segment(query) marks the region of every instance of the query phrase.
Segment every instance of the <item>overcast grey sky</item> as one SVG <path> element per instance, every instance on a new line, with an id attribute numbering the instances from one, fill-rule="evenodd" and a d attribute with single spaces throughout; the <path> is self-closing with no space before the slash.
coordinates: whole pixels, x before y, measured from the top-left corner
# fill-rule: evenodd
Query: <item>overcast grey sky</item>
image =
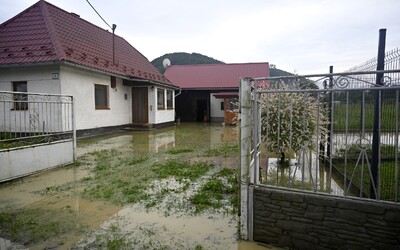
<path id="1" fill-rule="evenodd" d="M 150 60 L 168 53 L 177 52 L 200 53 L 228 63 L 265 62 L 276 64 L 278 68 L 294 73 L 302 74 L 327 72 L 330 65 L 334 66 L 334 72 L 343 71 L 376 56 L 377 52 L 379 29 L 386 28 L 386 51 L 400 46 L 400 0 L 302 0 L 170 0 L 166 1 L 158 0 L 89 0 L 110 25 L 117 24 L 116 34 L 123 37 Z M 103 28 L 109 29 L 91 8 L 85 0 L 47 0 L 51 3 L 69 12 L 75 12 L 82 18 Z M 37 2 L 36 0 L 0 0 L 0 24 Z"/>

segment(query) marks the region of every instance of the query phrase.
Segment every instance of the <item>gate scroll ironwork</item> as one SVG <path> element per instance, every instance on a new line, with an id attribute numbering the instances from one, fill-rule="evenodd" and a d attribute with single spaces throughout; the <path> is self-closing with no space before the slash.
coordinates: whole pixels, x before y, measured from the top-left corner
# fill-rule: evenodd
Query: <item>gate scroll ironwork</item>
<path id="1" fill-rule="evenodd" d="M 248 181 L 248 185 L 268 185 L 336 195 L 351 196 L 389 201 L 397 203 L 399 199 L 399 106 L 400 98 L 399 69 L 394 70 L 349 72 L 295 76 L 260 78 L 248 78 L 242 79 L 241 85 L 252 85 L 250 113 L 245 113 L 241 109 L 241 120 L 245 115 L 250 116 L 251 137 L 248 150 L 250 168 Z M 377 179 L 374 179 L 371 170 L 372 145 L 374 123 L 373 119 L 375 96 L 379 97 L 378 105 L 380 114 L 378 127 L 380 136 L 380 147 Z M 382 85 L 376 85 L 374 79 L 379 72 L 384 74 Z M 242 156 L 246 151 L 242 145 Z"/>

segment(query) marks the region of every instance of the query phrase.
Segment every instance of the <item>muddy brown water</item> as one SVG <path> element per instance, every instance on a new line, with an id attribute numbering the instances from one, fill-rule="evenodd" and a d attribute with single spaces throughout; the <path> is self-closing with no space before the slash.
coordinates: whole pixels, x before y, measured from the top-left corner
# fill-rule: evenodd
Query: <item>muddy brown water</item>
<path id="1" fill-rule="evenodd" d="M 182 211 L 168 210 L 161 204 L 154 209 L 146 209 L 142 204 L 132 204 L 124 206 L 115 205 L 109 202 L 83 199 L 80 194 L 82 190 L 80 180 L 91 175 L 90 169 L 84 166 L 74 167 L 67 166 L 43 173 L 0 184 L 0 211 L 11 211 L 17 209 L 45 209 L 53 211 L 64 211 L 68 209 L 72 211 L 75 218 L 84 229 L 73 232 L 66 232 L 54 238 L 34 243 L 28 245 L 29 249 L 99 249 L 99 242 L 108 242 L 101 248 L 149 249 L 280 249 L 269 245 L 261 245 L 253 242 L 239 241 L 237 235 L 238 220 L 236 216 L 222 212 L 213 212 L 197 215 L 189 215 Z M 91 152 L 103 150 L 117 149 L 120 155 L 138 154 L 149 155 L 156 161 L 163 161 L 166 156 L 160 153 L 172 148 L 189 148 L 195 151 L 205 147 L 211 148 L 226 143 L 238 143 L 238 127 L 223 126 L 219 124 L 182 123 L 173 127 L 154 131 L 121 131 L 116 133 L 84 139 L 78 141 L 78 160 Z M 216 156 L 211 159 L 214 164 L 238 169 L 238 156 Z M 0 237 L 0 247 L 5 246 L 10 247 L 10 242 Z M 201 160 L 201 156 L 196 156 L 189 159 L 194 161 Z M 172 181 L 166 181 L 167 185 L 173 185 Z M 19 249 L 20 245 L 15 244 L 14 248 Z M 61 222 L 63 217 L 59 215 Z"/>

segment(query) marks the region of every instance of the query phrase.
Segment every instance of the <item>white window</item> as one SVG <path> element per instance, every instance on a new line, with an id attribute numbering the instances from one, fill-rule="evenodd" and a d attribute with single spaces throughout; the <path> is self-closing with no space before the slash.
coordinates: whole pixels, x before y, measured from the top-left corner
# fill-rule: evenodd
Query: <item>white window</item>
<path id="1" fill-rule="evenodd" d="M 165 93 L 164 89 L 157 89 L 157 108 L 160 109 L 165 109 L 165 96 L 164 91 Z"/>
<path id="2" fill-rule="evenodd" d="M 14 94 L 13 97 L 14 101 L 14 105 L 13 110 L 28 110 L 28 95 L 26 94 Z M 22 81 L 18 82 L 14 82 L 12 83 L 13 91 L 16 92 L 27 92 L 27 82 L 25 81 Z"/>
<path id="3" fill-rule="evenodd" d="M 167 109 L 173 109 L 173 91 L 171 90 L 167 90 Z"/>

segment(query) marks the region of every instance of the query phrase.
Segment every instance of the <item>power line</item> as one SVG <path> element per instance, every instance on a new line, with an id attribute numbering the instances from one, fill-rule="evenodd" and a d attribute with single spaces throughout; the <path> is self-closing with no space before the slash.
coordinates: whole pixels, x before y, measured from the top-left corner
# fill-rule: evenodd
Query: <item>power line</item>
<path id="1" fill-rule="evenodd" d="M 98 12 L 89 1 L 90 0 L 86 0 L 86 1 L 92 8 L 97 14 L 104 22 L 106 25 L 112 29 L 114 28 L 110 26 L 105 20 Z"/>

